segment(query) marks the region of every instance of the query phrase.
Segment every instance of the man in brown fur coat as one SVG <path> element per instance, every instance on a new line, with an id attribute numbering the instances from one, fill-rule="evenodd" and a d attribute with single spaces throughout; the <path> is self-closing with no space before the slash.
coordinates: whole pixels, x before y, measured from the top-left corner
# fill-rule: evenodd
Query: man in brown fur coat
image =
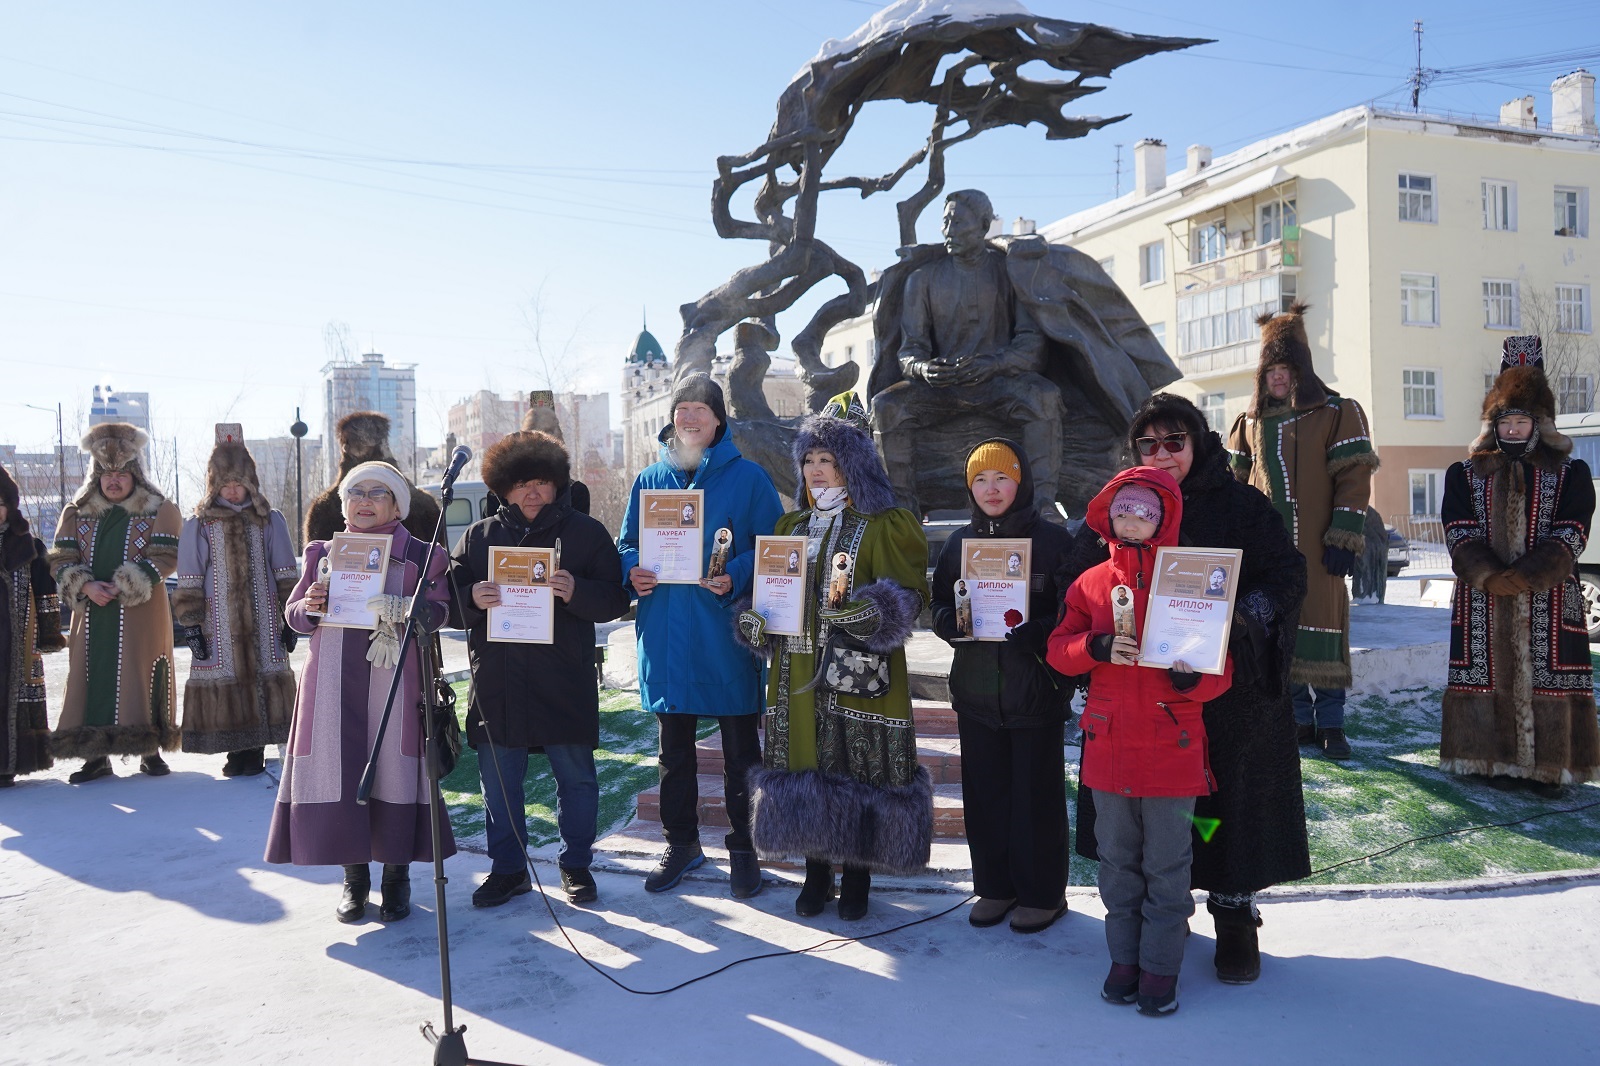
<path id="1" fill-rule="evenodd" d="M 1318 746 L 1329 759 L 1348 759 L 1351 751 L 1343 730 L 1346 691 L 1351 681 L 1349 642 L 1349 593 L 1345 583 L 1364 544 L 1365 513 L 1369 503 L 1371 475 L 1378 465 L 1366 416 L 1358 403 L 1329 389 L 1316 374 L 1303 319 L 1308 305 L 1295 303 L 1287 314 L 1260 317 L 1261 351 L 1255 393 L 1249 410 L 1238 418 L 1229 435 L 1230 464 L 1235 476 L 1269 496 L 1307 564 L 1307 593 L 1299 619 L 1290 677 L 1300 744 Z"/>
<path id="2" fill-rule="evenodd" d="M 236 425 L 222 425 L 208 466 L 206 492 L 181 534 L 173 612 L 193 655 L 184 695 L 182 750 L 210 754 L 227 751 L 224 776 L 252 776 L 264 770 L 264 746 L 286 742 L 295 703 L 295 681 L 288 658 L 294 634 L 284 622 L 284 610 L 299 575 L 286 521 L 261 493 L 256 467 Z"/>
<path id="3" fill-rule="evenodd" d="M 367 461 L 382 461 L 402 471 L 406 468 L 394 457 L 389 446 L 390 419 L 382 413 L 361 410 L 346 416 L 338 423 L 337 432 L 341 454 L 339 472 L 331 486 L 318 497 L 306 514 L 305 542 L 331 539 L 334 534 L 346 530 L 338 485 L 349 471 Z M 403 524 L 409 534 L 425 542 L 432 538 L 440 512 L 438 503 L 432 496 L 412 485 L 409 513 Z"/>
<path id="4" fill-rule="evenodd" d="M 1600 741 L 1582 593 L 1573 567 L 1587 540 L 1595 499 L 1590 470 L 1582 460 L 1571 458 L 1572 442 L 1554 428 L 1555 401 L 1538 358 L 1538 337 L 1508 338 L 1504 368 L 1483 403 L 1483 428 L 1467 459 L 1448 468 L 1441 516 L 1457 582 L 1452 617 L 1448 685 L 1444 695 L 1440 766 L 1453 773 L 1487 775 L 1497 788 L 1525 784 L 1544 796 L 1559 797 L 1563 784 L 1600 778 Z"/>

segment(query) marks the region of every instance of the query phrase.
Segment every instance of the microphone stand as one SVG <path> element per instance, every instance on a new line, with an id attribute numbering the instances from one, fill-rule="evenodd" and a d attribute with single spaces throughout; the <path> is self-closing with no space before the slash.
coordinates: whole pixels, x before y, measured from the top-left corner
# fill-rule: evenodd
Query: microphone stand
<path id="1" fill-rule="evenodd" d="M 445 814 L 440 789 L 440 757 L 436 749 L 435 704 L 433 696 L 437 682 L 436 663 L 432 649 L 422 649 L 417 624 L 425 605 L 425 595 L 433 583 L 425 576 L 437 547 L 453 495 L 455 473 L 442 482 L 440 514 L 431 538 L 423 571 L 406 612 L 406 626 L 400 641 L 399 656 L 371 752 L 357 791 L 356 803 L 367 805 L 374 783 L 377 759 L 400 687 L 408 649 L 416 643 L 421 667 L 422 698 L 425 732 L 425 763 L 428 782 L 428 808 L 434 872 L 436 919 L 444 1032 L 437 1032 L 429 1021 L 420 1026 L 422 1035 L 434 1046 L 433 1066 L 515 1066 L 511 1064 L 472 1058 L 468 1054 L 464 1038 L 465 1025 L 454 1025 L 447 911 L 441 821 Z"/>

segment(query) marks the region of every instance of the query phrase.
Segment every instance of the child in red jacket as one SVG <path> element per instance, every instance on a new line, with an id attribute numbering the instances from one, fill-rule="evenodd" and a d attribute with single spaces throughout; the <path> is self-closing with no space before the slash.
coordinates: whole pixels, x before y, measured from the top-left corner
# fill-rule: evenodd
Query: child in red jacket
<path id="1" fill-rule="evenodd" d="M 1189 918 L 1195 910 L 1190 890 L 1191 828 L 1195 797 L 1213 792 L 1202 713 L 1203 703 L 1226 692 L 1231 680 L 1231 658 L 1221 675 L 1201 675 L 1179 660 L 1170 670 L 1138 666 L 1139 639 L 1152 582 L 1156 547 L 1176 544 L 1183 501 L 1176 481 L 1163 470 L 1141 466 L 1118 474 L 1091 502 L 1086 521 L 1111 546 L 1111 559 L 1083 573 L 1066 592 L 1064 617 L 1048 641 L 1047 661 L 1061 674 L 1089 676 L 1089 691 L 1082 719 L 1084 735 L 1080 785 L 1094 790 L 1100 893 L 1107 912 L 1105 930 L 1112 966 L 1100 994 L 1111 1003 L 1137 1003 L 1141 1014 L 1160 1016 L 1177 1010 L 1176 988 Z M 1116 635 L 1113 600 L 1119 585 L 1132 593 L 1133 635 Z"/>

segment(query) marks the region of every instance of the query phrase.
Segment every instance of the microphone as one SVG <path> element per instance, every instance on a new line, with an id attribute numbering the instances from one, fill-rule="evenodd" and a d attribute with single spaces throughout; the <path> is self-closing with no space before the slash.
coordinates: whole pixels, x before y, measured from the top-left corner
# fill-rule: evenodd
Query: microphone
<path id="1" fill-rule="evenodd" d="M 448 489 L 459 476 L 462 470 L 473 454 L 471 449 L 463 444 L 455 448 L 448 467 L 442 479 L 442 488 Z"/>

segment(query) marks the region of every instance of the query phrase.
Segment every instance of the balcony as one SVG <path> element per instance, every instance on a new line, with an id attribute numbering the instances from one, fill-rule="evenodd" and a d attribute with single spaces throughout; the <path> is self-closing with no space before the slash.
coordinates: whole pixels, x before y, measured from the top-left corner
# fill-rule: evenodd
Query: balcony
<path id="1" fill-rule="evenodd" d="M 1271 273 L 1298 273 L 1300 268 L 1299 243 L 1300 230 L 1297 225 L 1284 226 L 1285 234 L 1282 239 L 1224 255 L 1219 258 L 1188 266 L 1175 272 L 1176 290 L 1182 294 L 1240 281 Z"/>

